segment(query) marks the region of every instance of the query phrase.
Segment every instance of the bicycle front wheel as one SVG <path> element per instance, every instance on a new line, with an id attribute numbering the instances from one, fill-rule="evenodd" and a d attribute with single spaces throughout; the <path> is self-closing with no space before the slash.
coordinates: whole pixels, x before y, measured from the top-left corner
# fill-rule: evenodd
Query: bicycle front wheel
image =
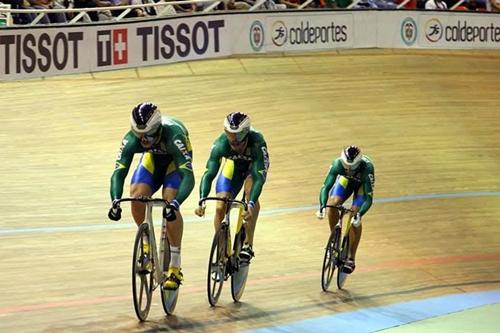
<path id="1" fill-rule="evenodd" d="M 245 287 L 248 275 L 249 267 L 249 262 L 245 260 L 244 261 L 240 260 L 239 255 L 241 249 L 245 238 L 245 230 L 243 227 L 238 233 L 235 238 L 233 249 L 234 257 L 235 255 L 234 261 L 236 264 L 235 270 L 231 278 L 231 291 L 234 302 L 238 302 L 243 294 Z"/>
<path id="2" fill-rule="evenodd" d="M 336 228 L 330 236 L 326 245 L 322 269 L 321 284 L 323 291 L 327 291 L 329 287 L 333 277 L 336 267 L 338 263 L 339 255 L 338 251 L 339 247 L 340 229 Z"/>
<path id="3" fill-rule="evenodd" d="M 149 247 L 150 242 L 149 229 L 148 224 L 143 223 L 138 228 L 134 244 L 132 267 L 132 287 L 134 307 L 137 316 L 140 321 L 145 321 L 150 311 L 153 289 L 154 265 Z M 147 246 L 143 245 L 147 242 Z"/>
<path id="4" fill-rule="evenodd" d="M 348 254 L 349 256 L 350 240 L 349 235 L 347 235 L 343 237 L 342 246 L 340 256 L 340 261 L 342 264 L 339 268 L 337 276 L 337 285 L 339 289 L 342 289 L 349 274 L 343 272 L 343 263 L 347 260 Z"/>
<path id="5" fill-rule="evenodd" d="M 221 225 L 214 236 L 210 253 L 208 270 L 207 283 L 208 300 L 211 306 L 215 306 L 216 305 L 222 290 L 226 272 L 226 264 L 227 260 L 226 251 L 227 246 L 226 231 L 226 227 Z"/>

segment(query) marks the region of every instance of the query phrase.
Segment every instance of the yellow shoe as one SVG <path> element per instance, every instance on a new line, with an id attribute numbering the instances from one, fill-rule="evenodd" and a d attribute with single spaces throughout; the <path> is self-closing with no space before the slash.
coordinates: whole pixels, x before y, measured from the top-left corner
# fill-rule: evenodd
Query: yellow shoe
<path id="1" fill-rule="evenodd" d="M 143 253 L 140 261 L 141 269 L 141 273 L 146 274 L 148 274 L 153 270 L 152 263 L 149 253 L 150 249 L 149 243 L 143 243 L 142 246 Z"/>
<path id="2" fill-rule="evenodd" d="M 180 268 L 174 267 L 170 267 L 167 273 L 166 272 L 167 278 L 167 279 L 163 284 L 164 289 L 171 290 L 176 290 L 182 283 L 183 279 L 183 275 Z"/>
<path id="3" fill-rule="evenodd" d="M 149 243 L 143 242 L 142 246 L 143 252 L 144 255 L 148 255 L 150 250 L 150 246 Z"/>

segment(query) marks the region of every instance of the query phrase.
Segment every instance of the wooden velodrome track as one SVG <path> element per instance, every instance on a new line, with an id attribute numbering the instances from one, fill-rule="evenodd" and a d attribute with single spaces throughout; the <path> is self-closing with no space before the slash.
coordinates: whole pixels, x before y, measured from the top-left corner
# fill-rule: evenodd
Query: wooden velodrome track
<path id="1" fill-rule="evenodd" d="M 1 84 L 0 166 L 2 195 L 0 202 L 0 332 L 133 332 L 137 331 L 236 332 L 369 307 L 448 294 L 500 289 L 500 102 L 500 52 L 416 52 L 364 50 L 322 54 L 216 60 L 89 75 L 70 76 Z M 144 99 L 156 102 L 164 113 L 182 119 L 189 129 L 194 151 L 196 188 L 182 207 L 185 223 L 182 256 L 185 280 L 174 316 L 165 317 L 157 292 L 147 323 L 138 323 L 132 306 L 130 274 L 132 244 L 135 232 L 128 207 L 120 224 L 106 219 L 109 202 L 109 180 L 121 139 L 128 127 L 131 107 Z M 232 303 L 229 283 L 225 285 L 218 308 L 209 308 L 206 296 L 206 269 L 212 234 L 211 209 L 207 209 L 209 218 L 199 219 L 192 214 L 198 199 L 198 185 L 213 139 L 221 132 L 223 116 L 235 109 L 250 113 L 254 126 L 263 132 L 267 140 L 272 164 L 261 199 L 263 211 L 256 229 L 255 256 L 241 304 Z M 321 292 L 320 267 L 328 230 L 326 221 L 317 221 L 314 215 L 320 189 L 329 164 L 345 144 L 358 143 L 376 164 L 376 202 L 364 219 L 364 235 L 358 252 L 357 271 L 348 279 L 345 291 Z"/>

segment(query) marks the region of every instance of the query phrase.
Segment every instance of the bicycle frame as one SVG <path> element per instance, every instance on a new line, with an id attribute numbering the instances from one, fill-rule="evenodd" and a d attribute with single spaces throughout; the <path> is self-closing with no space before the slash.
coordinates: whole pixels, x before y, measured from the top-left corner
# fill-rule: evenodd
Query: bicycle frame
<path id="1" fill-rule="evenodd" d="M 227 228 L 226 237 L 226 257 L 229 258 L 233 255 L 232 247 L 229 245 L 232 243 L 230 225 L 230 221 L 231 209 L 235 208 L 239 208 L 238 220 L 236 227 L 235 234 L 237 234 L 246 223 L 243 219 L 243 210 L 247 210 L 247 203 L 243 201 L 228 198 L 208 197 L 199 201 L 200 206 L 201 205 L 210 200 L 215 201 L 223 201 L 226 205 L 226 209 L 223 221 L 221 221 L 220 228 Z"/>
<path id="2" fill-rule="evenodd" d="M 336 229 L 341 229 L 342 231 L 341 236 L 342 240 L 345 236 L 349 234 L 351 226 L 351 219 L 349 219 L 345 224 L 345 228 L 344 225 L 343 220 L 344 216 L 348 213 L 353 213 L 353 210 L 343 207 L 345 206 L 339 205 L 326 205 L 325 208 L 330 208 L 337 209 L 339 212 L 339 219 L 337 223 L 334 227 Z M 344 230 L 342 230 L 343 227 L 344 227 Z"/>
<path id="3" fill-rule="evenodd" d="M 346 213 L 354 213 L 351 209 L 346 208 L 341 205 L 328 205 L 324 208 L 338 209 L 339 215 L 338 220 L 330 234 L 325 250 L 321 279 L 321 283 L 323 291 L 327 291 L 334 274 L 335 268 L 338 268 L 337 279 L 337 286 L 341 289 L 346 279 L 347 275 L 341 271 L 345 259 L 348 255 L 349 251 L 349 234 L 351 226 L 350 218 L 346 223 L 342 223 Z"/>
<path id="4" fill-rule="evenodd" d="M 119 203 L 127 201 L 136 201 L 144 203 L 146 205 L 145 210 L 145 218 L 143 223 L 147 224 L 150 231 L 150 243 L 151 253 L 153 257 L 154 268 L 154 273 L 153 277 L 155 282 L 153 289 L 154 290 L 165 281 L 166 277 L 163 275 L 163 271 L 167 268 L 169 262 L 165 262 L 165 244 L 164 240 L 167 236 L 166 223 L 165 219 L 162 220 L 162 224 L 161 231 L 162 231 L 160 249 L 160 255 L 159 257 L 152 214 L 153 207 L 158 206 L 164 208 L 168 205 L 168 201 L 161 199 L 156 199 L 145 197 L 137 197 L 135 198 L 124 198 L 117 201 Z"/>
<path id="5" fill-rule="evenodd" d="M 238 302 L 243 293 L 248 273 L 248 264 L 242 265 L 239 258 L 239 252 L 243 243 L 245 235 L 245 229 L 241 229 L 246 225 L 243 219 L 243 211 L 248 209 L 247 204 L 243 201 L 236 200 L 229 198 L 210 197 L 200 200 L 199 205 L 203 205 L 208 200 L 221 201 L 225 203 L 225 212 L 224 217 L 214 235 L 210 252 L 207 282 L 208 299 L 211 306 L 215 306 L 221 293 L 224 281 L 231 277 L 231 293 L 234 301 Z M 234 240 L 231 239 L 231 230 L 230 226 L 231 208 L 239 208 L 238 221 L 236 227 L 236 231 Z"/>
<path id="6" fill-rule="evenodd" d="M 152 214 L 153 207 L 158 206 L 164 209 L 169 206 L 169 202 L 163 199 L 155 199 L 147 197 L 137 197 L 133 198 L 126 198 L 116 201 L 114 208 L 116 208 L 118 203 L 126 201 L 131 201 L 142 202 L 145 206 L 145 219 L 139 226 L 135 236 L 133 255 L 132 278 L 132 288 L 134 307 L 136 314 L 140 321 L 145 321 L 149 313 L 152 302 L 153 291 L 161 285 L 160 292 L 163 308 L 167 315 L 171 315 L 175 308 L 179 294 L 178 289 L 167 289 L 162 287 L 163 283 L 168 277 L 162 273 L 167 270 L 170 260 L 170 254 L 167 231 L 167 220 L 163 217 L 161 229 L 161 244 L 158 253 Z M 147 257 L 144 257 L 144 237 L 148 237 L 149 248 Z M 143 260 L 148 260 L 153 263 L 151 269 L 142 269 Z M 138 269 L 138 260 L 140 256 L 141 266 Z"/>
<path id="7" fill-rule="evenodd" d="M 165 209 L 166 204 L 163 200 L 161 201 L 151 201 L 146 203 L 146 210 L 145 221 L 142 223 L 147 223 L 149 227 L 150 231 L 150 245 L 152 252 L 153 258 L 153 262 L 155 266 L 154 275 L 155 284 L 152 289 L 154 290 L 163 283 L 166 277 L 163 273 L 167 268 L 169 262 L 165 263 L 165 243 L 164 241 L 167 236 L 166 223 L 167 223 L 165 219 L 162 219 L 160 253 L 160 257 L 157 250 L 157 245 L 152 215 L 152 210 L 154 206 L 160 206 Z"/>

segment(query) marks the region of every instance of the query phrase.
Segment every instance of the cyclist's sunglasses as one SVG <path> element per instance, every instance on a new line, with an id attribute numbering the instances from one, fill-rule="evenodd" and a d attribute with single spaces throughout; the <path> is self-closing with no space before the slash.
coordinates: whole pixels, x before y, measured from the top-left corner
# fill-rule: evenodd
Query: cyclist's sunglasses
<path id="1" fill-rule="evenodd" d="M 230 133 L 226 132 L 226 135 L 231 146 L 241 146 L 245 144 L 248 136 L 248 133 Z"/>
<path id="2" fill-rule="evenodd" d="M 140 139 L 145 141 L 150 144 L 155 142 L 157 139 L 161 130 L 161 126 L 156 129 L 152 130 L 151 132 L 145 133 L 141 133 L 141 134 L 134 132 L 135 135 Z"/>

